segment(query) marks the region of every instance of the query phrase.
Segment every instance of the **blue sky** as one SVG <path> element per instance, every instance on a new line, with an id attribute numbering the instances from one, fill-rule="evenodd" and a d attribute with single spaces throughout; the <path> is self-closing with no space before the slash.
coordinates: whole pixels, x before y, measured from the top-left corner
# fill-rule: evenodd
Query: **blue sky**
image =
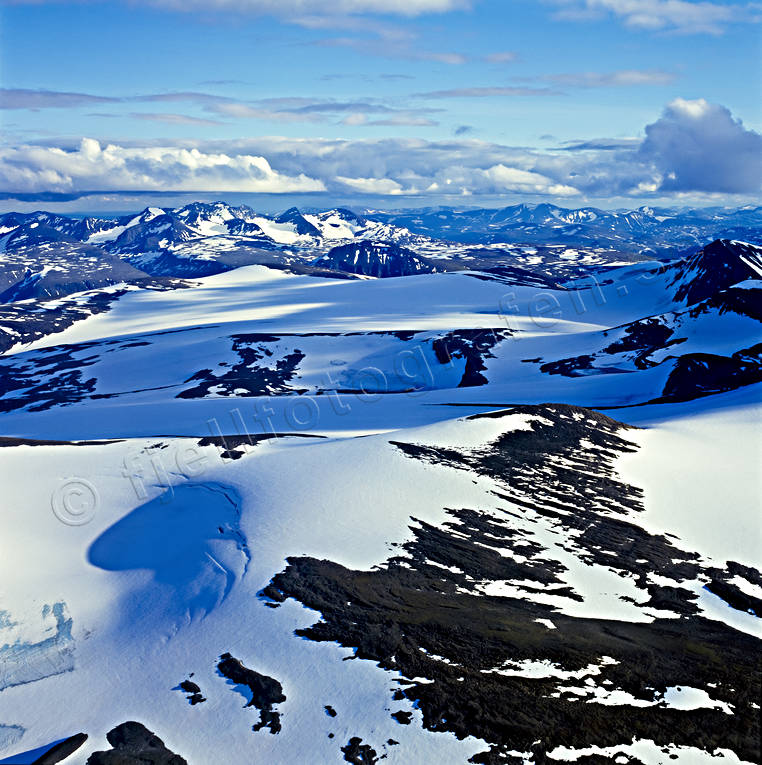
<path id="1" fill-rule="evenodd" d="M 762 173 L 759 4 L 687 0 L 333 0 L 162 0 L 123 2 L 42 2 L 2 4 L 2 118 L 5 138 L 0 190 L 8 192 L 163 191 L 301 193 L 430 204 L 455 199 L 477 205 L 482 198 L 564 199 L 568 203 L 626 204 L 652 200 L 676 203 L 742 203 L 756 198 Z M 704 165 L 717 182 L 700 176 Z"/>

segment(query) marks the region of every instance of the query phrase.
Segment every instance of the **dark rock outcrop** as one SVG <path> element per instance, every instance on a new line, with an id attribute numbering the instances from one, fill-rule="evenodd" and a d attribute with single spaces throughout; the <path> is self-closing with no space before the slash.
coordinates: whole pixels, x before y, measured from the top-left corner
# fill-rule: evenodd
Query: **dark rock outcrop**
<path id="1" fill-rule="evenodd" d="M 221 656 L 217 667 L 221 675 L 236 684 L 248 687 L 251 692 L 252 696 L 246 707 L 253 706 L 260 710 L 260 721 L 252 727 L 255 732 L 265 727 L 269 728 L 272 734 L 278 734 L 281 729 L 280 716 L 279 712 L 273 710 L 273 706 L 286 700 L 281 684 L 275 679 L 259 673 L 243 665 L 241 661 L 235 658 L 229 653 L 225 653 Z"/>
<path id="2" fill-rule="evenodd" d="M 106 738 L 113 748 L 111 750 L 95 752 L 88 758 L 87 765 L 188 765 L 184 758 L 168 749 L 160 738 L 142 724 L 134 721 L 129 721 L 119 725 L 107 733 Z"/>

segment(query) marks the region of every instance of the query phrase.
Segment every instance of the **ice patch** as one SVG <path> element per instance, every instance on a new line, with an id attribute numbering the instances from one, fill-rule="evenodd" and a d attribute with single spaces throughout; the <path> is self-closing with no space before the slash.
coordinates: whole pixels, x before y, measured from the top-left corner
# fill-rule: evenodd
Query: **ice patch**
<path id="1" fill-rule="evenodd" d="M 7 688 L 37 681 L 44 678 L 74 670 L 74 641 L 72 635 L 72 619 L 67 614 L 66 605 L 63 601 L 51 605 L 46 604 L 42 610 L 43 634 L 54 633 L 36 642 L 24 641 L 17 639 L 10 643 L 6 642 L 0 648 L 0 691 Z M 11 632 L 19 625 L 11 622 L 6 612 L 1 613 L 0 634 Z"/>
<path id="2" fill-rule="evenodd" d="M 15 725 L 0 725 L 0 751 L 6 750 L 20 741 L 26 731 L 23 727 Z"/>

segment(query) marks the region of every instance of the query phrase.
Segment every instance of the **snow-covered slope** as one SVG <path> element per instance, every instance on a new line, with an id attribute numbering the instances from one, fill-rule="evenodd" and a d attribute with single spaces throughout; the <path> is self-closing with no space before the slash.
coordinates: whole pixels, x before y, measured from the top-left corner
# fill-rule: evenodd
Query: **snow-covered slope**
<path id="1" fill-rule="evenodd" d="M 186 281 L 121 284 L 5 305 L 8 346 L 0 363 L 0 761 L 29 763 L 62 740 L 63 765 L 109 763 L 129 751 L 173 763 L 546 763 L 550 762 L 759 763 L 762 570 L 759 488 L 761 402 L 759 248 L 729 240 L 674 262 L 631 263 L 569 281 L 526 269 L 528 263 L 385 278 L 322 278 L 263 265 L 247 265 Z M 268 241 L 275 252 L 322 256 L 325 243 L 341 252 L 407 253 L 387 232 L 369 245 L 372 221 L 343 211 L 264 218 L 245 208 L 198 204 L 175 211 L 156 210 L 88 231 L 109 246 L 131 241 L 130 263 L 213 262 L 203 242 Z M 551 207 L 514 215 L 567 215 Z M 144 236 L 157 246 L 152 253 L 135 244 Z M 585 210 L 574 220 L 595 221 L 598 211 Z"/>

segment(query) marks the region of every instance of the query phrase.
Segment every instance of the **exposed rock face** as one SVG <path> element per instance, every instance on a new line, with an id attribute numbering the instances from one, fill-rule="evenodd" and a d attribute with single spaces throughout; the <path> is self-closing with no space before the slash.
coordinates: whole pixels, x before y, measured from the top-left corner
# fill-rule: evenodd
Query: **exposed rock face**
<path id="1" fill-rule="evenodd" d="M 87 759 L 87 765 L 188 765 L 184 758 L 174 753 L 166 747 L 161 739 L 139 722 L 129 721 L 119 725 L 110 731 L 106 737 L 113 749 L 94 753 Z"/>
<path id="2" fill-rule="evenodd" d="M 762 247 L 735 241 L 717 240 L 685 260 L 661 267 L 659 274 L 669 274 L 666 286 L 669 297 L 676 303 L 676 310 L 650 316 L 606 330 L 599 334 L 600 347 L 592 352 L 554 360 L 537 359 L 543 373 L 573 377 L 637 372 L 662 365 L 666 368 L 662 390 L 649 401 L 685 401 L 750 385 L 762 380 L 762 344 L 758 343 L 759 331 L 752 322 L 762 322 Z M 712 321 L 718 328 L 709 329 L 723 338 L 723 347 L 704 352 L 695 348 L 698 339 L 705 337 Z"/>

